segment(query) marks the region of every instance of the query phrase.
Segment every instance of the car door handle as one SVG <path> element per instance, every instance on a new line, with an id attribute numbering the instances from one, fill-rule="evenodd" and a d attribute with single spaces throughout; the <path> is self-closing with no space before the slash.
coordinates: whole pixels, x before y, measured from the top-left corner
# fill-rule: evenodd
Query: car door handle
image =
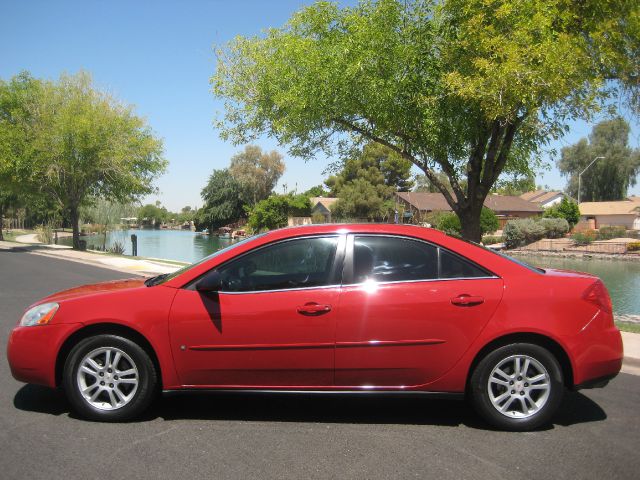
<path id="1" fill-rule="evenodd" d="M 316 315 L 320 315 L 331 311 L 331 305 L 325 304 L 319 304 L 314 302 L 310 302 L 303 305 L 297 307 L 297 312 L 303 315 L 312 316 Z"/>
<path id="2" fill-rule="evenodd" d="M 453 305 L 466 307 L 467 306 L 473 306 L 478 305 L 484 303 L 484 298 L 480 296 L 473 296 L 466 294 L 462 294 L 458 296 L 451 299 L 451 302 Z"/>

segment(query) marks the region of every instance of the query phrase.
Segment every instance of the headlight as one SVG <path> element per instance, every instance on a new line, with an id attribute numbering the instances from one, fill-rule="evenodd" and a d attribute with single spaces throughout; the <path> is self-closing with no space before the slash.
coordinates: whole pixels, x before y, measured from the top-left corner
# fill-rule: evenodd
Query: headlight
<path id="1" fill-rule="evenodd" d="M 20 326 L 26 326 L 45 325 L 52 319 L 59 307 L 59 303 L 43 303 L 45 304 L 38 305 L 28 310 L 23 316 L 20 321 Z"/>

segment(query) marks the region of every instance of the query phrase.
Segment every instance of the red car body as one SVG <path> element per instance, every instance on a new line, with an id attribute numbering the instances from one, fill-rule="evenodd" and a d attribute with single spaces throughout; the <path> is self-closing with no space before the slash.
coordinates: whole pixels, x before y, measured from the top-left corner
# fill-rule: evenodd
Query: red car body
<path id="1" fill-rule="evenodd" d="M 412 226 L 371 224 L 365 225 L 327 225 L 281 229 L 252 239 L 223 252 L 154 287 L 146 286 L 143 278 L 80 287 L 54 294 L 36 303 L 58 302 L 59 309 L 49 324 L 35 327 L 15 327 L 8 342 L 8 359 L 15 379 L 56 388 L 60 383 L 65 357 L 74 343 L 91 333 L 115 330 L 132 336 L 152 353 L 160 373 L 162 390 L 208 389 L 331 390 L 380 390 L 464 393 L 471 370 L 484 351 L 516 339 L 542 344 L 559 359 L 567 387 L 586 386 L 617 375 L 623 359 L 621 336 L 614 324 L 609 297 L 599 278 L 576 272 L 531 269 L 496 253 L 430 229 Z M 207 272 L 244 253 L 275 242 L 307 236 L 339 235 L 339 247 L 347 251 L 353 234 L 396 236 L 424 241 L 460 255 L 489 272 L 481 278 L 349 284 L 339 281 L 334 285 L 279 291 L 207 294 L 186 287 Z M 346 270 L 345 256 L 338 255 L 335 263 Z"/>

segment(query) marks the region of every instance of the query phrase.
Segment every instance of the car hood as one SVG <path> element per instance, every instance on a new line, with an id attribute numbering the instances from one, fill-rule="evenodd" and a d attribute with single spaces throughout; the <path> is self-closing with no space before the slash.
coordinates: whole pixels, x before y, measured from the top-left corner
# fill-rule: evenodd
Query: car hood
<path id="1" fill-rule="evenodd" d="M 132 278 L 130 279 L 118 280 L 80 286 L 58 292 L 46 297 L 39 301 L 34 305 L 47 302 L 56 302 L 75 298 L 85 296 L 122 290 L 137 288 L 144 286 L 145 278 Z"/>

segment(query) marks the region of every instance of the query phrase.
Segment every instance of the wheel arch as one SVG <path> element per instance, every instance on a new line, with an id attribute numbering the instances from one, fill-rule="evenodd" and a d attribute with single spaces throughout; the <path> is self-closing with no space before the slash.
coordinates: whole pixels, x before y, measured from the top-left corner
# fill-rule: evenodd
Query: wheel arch
<path id="1" fill-rule="evenodd" d="M 55 385 L 59 387 L 62 383 L 62 377 L 65 363 L 68 356 L 72 349 L 79 341 L 92 336 L 104 334 L 118 335 L 128 339 L 138 344 L 150 357 L 158 374 L 158 382 L 160 389 L 162 386 L 162 371 L 158 357 L 152 345 L 146 337 L 138 331 L 128 326 L 115 323 L 97 323 L 82 327 L 74 332 L 64 341 L 57 354 L 55 368 Z"/>
<path id="2" fill-rule="evenodd" d="M 503 346 L 515 343 L 529 343 L 537 345 L 547 349 L 558 361 L 562 370 L 564 384 L 568 388 L 573 388 L 574 382 L 573 367 L 570 359 L 564 348 L 556 341 L 550 337 L 537 333 L 520 332 L 505 335 L 494 339 L 488 343 L 476 353 L 467 373 L 466 384 L 465 390 L 469 392 L 469 383 L 475 369 L 480 361 L 488 354 L 492 351 Z"/>

